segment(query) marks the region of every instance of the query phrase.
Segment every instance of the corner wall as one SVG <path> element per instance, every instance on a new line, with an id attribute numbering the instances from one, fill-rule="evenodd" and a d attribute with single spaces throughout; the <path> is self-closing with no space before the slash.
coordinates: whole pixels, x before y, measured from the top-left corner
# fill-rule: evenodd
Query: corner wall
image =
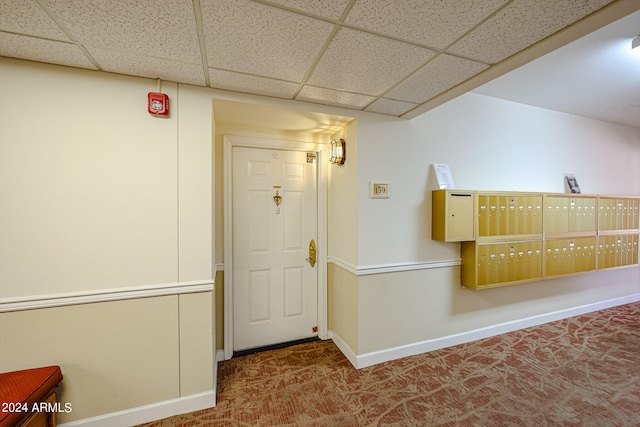
<path id="1" fill-rule="evenodd" d="M 0 314 L 3 339 L 3 350 L 0 354 L 0 364 L 3 372 L 41 366 L 60 365 L 64 378 L 57 392 L 58 402 L 71 404 L 71 412 L 58 414 L 59 424 L 130 410 L 134 420 L 139 420 L 136 408 L 206 392 L 210 393 L 209 401 L 214 405 L 213 384 L 212 308 L 213 300 L 211 292 L 198 293 L 116 301 L 12 312 Z M 108 426 L 119 423 L 107 421 Z"/>
<path id="2" fill-rule="evenodd" d="M 411 121 L 359 115 L 358 252 L 357 285 L 358 293 L 358 333 L 356 357 L 360 367 L 409 354 L 482 337 L 488 331 L 500 332 L 577 313 L 640 299 L 640 270 L 638 266 L 480 291 L 469 290 L 459 286 L 460 244 L 431 241 L 431 193 L 437 186 L 431 163 L 450 164 L 457 189 L 564 192 L 563 173 L 574 173 L 584 193 L 636 195 L 640 193 L 640 130 L 468 93 Z M 375 178 L 389 182 L 390 199 L 368 199 L 367 184 Z"/>
<path id="3" fill-rule="evenodd" d="M 64 377 L 58 398 L 73 405 L 71 413 L 59 413 L 58 422 L 65 423 L 97 417 L 110 426 L 155 419 L 154 409 L 139 410 L 144 405 L 164 406 L 161 415 L 196 401 L 199 408 L 215 405 L 214 310 L 212 207 L 213 200 L 212 97 L 208 90 L 163 81 L 162 90 L 170 96 L 171 113 L 168 118 L 151 117 L 147 112 L 147 92 L 155 91 L 157 81 L 0 58 L 0 80 L 4 83 L 0 138 L 0 195 L 3 213 L 0 217 L 0 326 L 3 350 L 0 355 L 0 372 L 49 365 L 61 365 Z M 121 421 L 108 420 L 113 413 L 120 413 Z"/>
<path id="4" fill-rule="evenodd" d="M 251 137 L 293 142 L 309 142 L 326 145 L 333 137 L 346 137 L 350 142 L 347 155 L 351 160 L 351 167 L 339 167 L 334 165 L 328 166 L 327 223 L 328 232 L 326 252 L 331 256 L 332 244 L 334 248 L 336 239 L 341 239 L 351 260 L 355 262 L 357 255 L 357 204 L 353 194 L 357 188 L 357 126 L 353 118 L 347 115 L 350 111 L 323 106 L 220 91 L 216 91 L 214 102 L 214 125 L 216 161 L 216 189 L 215 218 L 217 265 L 219 269 L 216 282 L 217 314 L 217 340 L 216 347 L 219 351 L 224 348 L 224 293 L 232 287 L 221 285 L 224 277 L 224 269 L 230 267 L 224 263 L 224 163 L 223 149 L 225 136 Z M 326 301 L 329 295 L 325 296 L 321 285 L 318 297 L 320 301 Z M 346 183 L 346 187 L 333 184 L 336 180 Z M 331 301 L 327 301 L 328 311 L 331 311 Z M 318 317 L 319 324 L 323 323 L 322 316 Z"/>
<path id="5" fill-rule="evenodd" d="M 328 257 L 329 322 L 336 341 L 355 364 L 364 365 L 481 337 L 485 334 L 505 332 L 510 327 L 518 327 L 640 298 L 640 269 L 634 267 L 481 291 L 468 290 L 459 286 L 460 244 L 431 241 L 431 191 L 437 188 L 431 163 L 445 163 L 451 166 L 457 189 L 564 192 L 563 173 L 574 173 L 585 193 L 614 194 L 640 194 L 640 130 L 469 93 L 410 121 L 381 115 L 289 101 L 225 93 L 223 99 L 306 113 L 312 111 L 352 116 L 357 150 L 353 158 L 353 136 L 347 138 L 348 149 L 346 168 L 330 168 L 329 198 Z M 368 186 L 371 181 L 389 182 L 390 199 L 369 199 Z M 243 130 L 255 136 L 264 135 L 259 129 Z M 216 218 L 221 224 L 222 214 L 217 210 Z"/>

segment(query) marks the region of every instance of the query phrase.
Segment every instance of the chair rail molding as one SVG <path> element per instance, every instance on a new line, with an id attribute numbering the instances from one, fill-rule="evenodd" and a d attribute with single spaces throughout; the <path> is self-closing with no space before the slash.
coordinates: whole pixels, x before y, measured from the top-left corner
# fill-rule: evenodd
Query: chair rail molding
<path id="1" fill-rule="evenodd" d="M 143 298 L 214 291 L 216 281 L 208 279 L 199 281 L 181 282 L 108 289 L 92 291 L 83 291 L 30 296 L 0 299 L 0 312 L 7 312 L 65 306 L 102 302 Z"/>

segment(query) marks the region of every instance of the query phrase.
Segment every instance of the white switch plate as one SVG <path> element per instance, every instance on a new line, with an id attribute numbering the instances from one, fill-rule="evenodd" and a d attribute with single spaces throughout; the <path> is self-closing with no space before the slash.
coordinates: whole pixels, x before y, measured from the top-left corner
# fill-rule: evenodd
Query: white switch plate
<path id="1" fill-rule="evenodd" d="M 384 199 L 389 198 L 390 194 L 389 193 L 389 183 L 374 182 L 370 182 L 369 189 L 369 198 L 374 199 Z"/>

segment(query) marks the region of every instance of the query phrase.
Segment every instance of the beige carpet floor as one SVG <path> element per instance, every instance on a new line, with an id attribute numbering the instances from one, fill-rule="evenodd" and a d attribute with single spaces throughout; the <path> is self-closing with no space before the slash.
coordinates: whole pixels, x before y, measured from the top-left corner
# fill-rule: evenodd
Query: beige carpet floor
<path id="1" fill-rule="evenodd" d="M 473 342 L 356 370 L 331 341 L 314 342 L 237 358 L 220 363 L 218 373 L 218 403 L 215 408 L 177 416 L 147 424 L 144 427 L 245 426 L 474 426 L 640 426 L 640 303 L 634 303 Z"/>

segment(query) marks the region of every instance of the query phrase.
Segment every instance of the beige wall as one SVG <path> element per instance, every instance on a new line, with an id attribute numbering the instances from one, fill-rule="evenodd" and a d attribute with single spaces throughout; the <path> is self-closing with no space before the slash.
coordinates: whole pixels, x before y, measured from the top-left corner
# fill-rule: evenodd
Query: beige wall
<path id="1" fill-rule="evenodd" d="M 459 286 L 460 244 L 442 243 L 431 240 L 431 193 L 437 186 L 431 163 L 450 164 L 457 189 L 564 192 L 563 173 L 575 173 L 584 193 L 636 195 L 640 193 L 640 130 L 513 103 L 470 93 L 408 122 L 392 118 L 358 115 L 358 265 L 353 273 L 357 275 L 358 323 L 357 355 L 364 355 L 470 332 L 482 327 L 493 327 L 528 318 L 619 299 L 640 297 L 640 268 L 633 267 L 481 291 L 468 290 Z M 387 180 L 390 184 L 390 199 L 368 199 L 367 183 L 376 179 Z"/>
<path id="2" fill-rule="evenodd" d="M 328 254 L 331 259 L 336 259 L 355 267 L 358 263 L 358 232 L 359 228 L 358 219 L 358 198 L 353 196 L 358 194 L 358 172 L 359 168 L 358 153 L 358 121 L 354 120 L 345 127 L 342 137 L 346 140 L 346 153 L 347 159 L 342 166 L 333 165 L 329 166 L 328 186 Z"/>
<path id="3" fill-rule="evenodd" d="M 0 134 L 0 181 L 12 184 L 0 187 L 3 214 L 0 218 L 0 303 L 38 295 L 78 293 L 213 280 L 213 262 L 223 263 L 222 134 L 327 142 L 329 137 L 343 131 L 347 141 L 347 165 L 330 171 L 328 195 L 329 303 L 331 325 L 355 353 L 360 355 L 520 319 L 524 317 L 640 293 L 638 267 L 483 291 L 461 289 L 458 282 L 459 245 L 430 240 L 430 192 L 436 187 L 430 163 L 449 163 L 458 189 L 563 192 L 562 174 L 575 173 L 585 193 L 640 194 L 640 130 L 468 94 L 410 121 L 375 114 L 166 83 L 162 86 L 172 99 L 172 117 L 163 120 L 146 114 L 146 92 L 155 90 L 156 81 L 37 64 L 0 58 L 0 77 L 4 85 Z M 0 328 L 16 328 L 10 335 L 12 353 L 3 352 L 0 367 L 7 370 L 56 359 L 65 365 L 64 396 L 75 399 L 73 420 L 206 389 L 214 354 L 205 349 L 221 345 L 204 319 L 222 318 L 219 300 L 208 306 L 204 294 L 195 296 L 165 296 L 0 314 Z M 131 366 L 141 383 L 167 370 L 163 383 L 133 397 L 122 391 L 106 396 L 104 401 L 86 403 L 81 395 L 98 377 L 106 390 L 126 390 Z M 390 199 L 368 198 L 368 183 L 373 180 L 390 182 Z M 52 345 L 55 333 L 56 352 L 35 352 L 39 339 Z M 53 107 L 44 112 L 34 107 L 40 99 L 52 100 Z M 182 351 L 193 366 L 180 365 L 175 356 Z M 76 351 L 81 343 L 89 349 L 84 353 Z M 103 360 L 113 352 L 114 363 Z M 221 282 L 215 297 L 224 294 Z M 158 352 L 156 365 L 149 354 Z M 442 261 L 447 267 L 430 268 Z"/>
<path id="4" fill-rule="evenodd" d="M 58 414 L 59 423 L 64 423 L 114 412 L 210 390 L 213 384 L 212 343 L 212 292 L 158 297 L 13 312 L 0 314 L 3 350 L 0 354 L 2 372 L 40 366 L 60 365 L 64 378 L 58 393 L 58 401 L 72 404 L 72 412 Z"/>
<path id="5" fill-rule="evenodd" d="M 176 282 L 178 275 L 178 214 L 177 111 L 167 120 L 151 117 L 146 111 L 146 93 L 156 89 L 153 81 L 62 68 L 0 58 L 0 78 L 3 82 L 3 124 L 0 128 L 0 182 L 11 183 L 0 188 L 4 214 L 0 218 L 0 258 L 4 260 L 0 274 L 1 298 L 83 291 Z M 177 84 L 166 83 L 163 87 L 173 101 L 177 95 Z"/>
<path id="6" fill-rule="evenodd" d="M 216 338 L 215 349 L 220 350 L 224 349 L 224 272 L 219 270 L 216 274 L 215 305 L 216 314 L 215 319 L 215 324 Z"/>
<path id="7" fill-rule="evenodd" d="M 328 263 L 328 327 L 333 333 L 337 334 L 354 353 L 358 355 L 359 347 L 359 340 L 358 331 L 359 319 L 358 280 L 357 276 L 342 268 L 332 263 Z"/>
<path id="8" fill-rule="evenodd" d="M 0 130 L 0 181 L 12 184 L 1 187 L 0 194 L 5 213 L 1 217 L 0 257 L 5 261 L 0 272 L 0 282 L 6 285 L 1 289 L 0 299 L 144 286 L 213 279 L 212 213 L 213 193 L 211 94 L 199 88 L 164 82 L 161 89 L 170 96 L 171 114 L 167 119 L 151 116 L 146 109 L 147 92 L 157 90 L 156 81 L 0 58 L 0 77 L 4 83 L 3 125 Z M 34 101 L 45 99 L 46 111 L 36 108 Z"/>
<path id="9" fill-rule="evenodd" d="M 460 245 L 431 241 L 431 191 L 437 187 L 431 163 L 445 163 L 451 166 L 457 187 L 466 189 L 564 192 L 563 173 L 575 173 L 586 191 L 607 194 L 640 194 L 640 130 L 471 94 L 467 94 L 411 121 L 362 112 L 348 111 L 356 119 L 344 127 L 347 143 L 347 163 L 342 167 L 329 167 L 328 212 L 328 293 L 330 327 L 359 355 L 377 352 L 511 322 L 531 316 L 536 316 L 640 293 L 637 267 L 483 291 L 470 291 L 459 286 Z M 285 107 L 297 115 L 311 111 L 332 112 L 330 107 L 224 93 L 224 101 L 254 103 L 281 112 Z M 240 132 L 259 137 L 278 137 L 285 132 L 223 122 L 215 135 Z M 390 184 L 390 199 L 369 199 L 368 184 L 376 179 Z M 222 224 L 222 214 L 217 213 L 217 223 Z M 344 110 L 334 109 L 336 113 L 347 115 Z"/>
<path id="10" fill-rule="evenodd" d="M 170 96 L 171 114 L 165 119 L 147 114 L 147 92 L 158 90 L 156 79 L 142 79 L 0 58 L 0 79 L 3 83 L 2 125 L 0 129 L 0 181 L 8 185 L 0 185 L 0 260 L 0 329 L 2 333 L 1 372 L 43 365 L 61 365 L 64 377 L 60 397 L 73 405 L 73 412 L 59 415 L 62 423 L 214 390 L 214 366 L 213 241 L 213 204 L 212 94 L 203 89 L 163 81 L 161 90 Z"/>
<path id="11" fill-rule="evenodd" d="M 212 390 L 215 383 L 213 375 L 217 373 L 214 368 L 215 352 L 215 334 L 214 325 L 216 314 L 215 304 L 213 291 L 201 293 L 183 294 L 178 296 L 179 327 L 180 377 L 180 388 L 179 396 L 187 396 Z"/>
<path id="12" fill-rule="evenodd" d="M 640 275 L 637 267 L 588 274 L 479 291 L 472 290 L 459 286 L 459 267 L 452 267 L 370 275 L 358 277 L 358 339 L 357 354 L 361 355 L 432 340 L 436 340 L 479 329 L 564 310 L 640 293 Z"/>
<path id="13" fill-rule="evenodd" d="M 178 191 L 178 244 L 178 282 L 188 282 L 213 278 L 215 273 L 214 257 L 215 253 L 213 228 L 214 184 L 215 170 L 213 144 L 212 97 L 210 92 L 201 88 L 180 84 L 177 103 L 177 108 L 179 130 L 177 135 Z"/>
<path id="14" fill-rule="evenodd" d="M 332 239 L 339 238 L 348 243 L 351 259 L 355 260 L 357 252 L 357 242 L 355 238 L 357 229 L 356 219 L 357 211 L 353 193 L 356 189 L 357 172 L 357 125 L 351 116 L 330 114 L 331 108 L 309 104 L 281 102 L 262 97 L 255 97 L 225 92 L 216 92 L 214 102 L 215 166 L 215 226 L 217 263 L 227 269 L 224 260 L 224 136 L 240 136 L 299 142 L 327 143 L 334 137 L 344 137 L 350 141 L 348 155 L 351 160 L 351 167 L 342 167 L 334 166 L 329 168 L 328 211 L 328 227 L 329 253 Z M 217 338 L 216 349 L 224 349 L 224 273 L 220 271 L 216 275 Z M 344 182 L 349 186 L 342 189 L 338 197 L 345 202 L 332 200 L 338 193 L 334 192 L 333 188 L 342 188 L 331 184 L 332 180 Z M 337 214 L 350 216 L 349 223 L 337 219 Z M 337 176 L 347 171 L 348 180 Z M 332 207 L 340 207 L 337 211 Z"/>

